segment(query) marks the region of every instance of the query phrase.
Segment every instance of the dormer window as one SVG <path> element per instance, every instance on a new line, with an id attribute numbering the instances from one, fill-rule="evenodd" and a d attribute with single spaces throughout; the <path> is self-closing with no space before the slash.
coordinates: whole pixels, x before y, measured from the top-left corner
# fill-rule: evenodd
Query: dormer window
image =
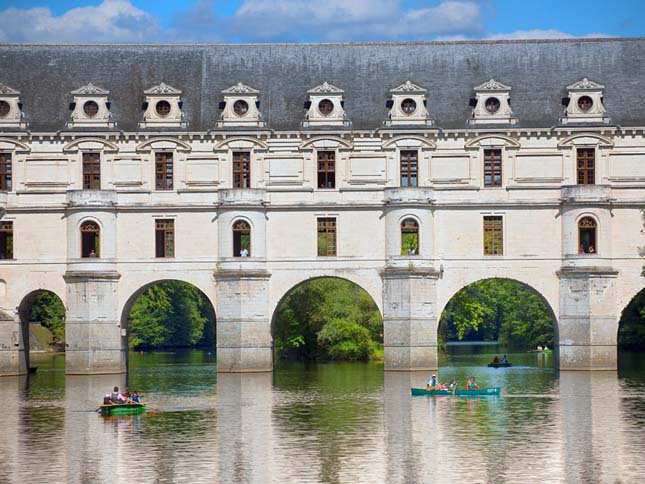
<path id="1" fill-rule="evenodd" d="M 564 114 L 560 120 L 562 124 L 579 123 L 609 123 L 610 119 L 606 112 L 603 101 L 603 94 L 604 86 L 585 78 L 580 81 L 568 86 L 568 96 L 564 101 L 565 106 Z"/>
<path id="2" fill-rule="evenodd" d="M 259 98 L 260 91 L 242 83 L 239 83 L 231 87 L 222 91 L 224 95 L 224 107 L 220 119 L 217 123 L 218 127 L 238 127 L 240 126 L 264 128 L 265 124 L 259 109 Z"/>
<path id="3" fill-rule="evenodd" d="M 139 123 L 139 127 L 143 128 L 166 127 L 187 127 L 188 123 L 184 119 L 181 98 L 182 91 L 181 91 L 163 82 L 158 85 L 144 91 L 145 99 L 143 120 Z"/>
<path id="4" fill-rule="evenodd" d="M 302 127 L 329 126 L 349 126 L 350 122 L 346 118 L 343 102 L 343 90 L 325 81 L 324 83 L 307 91 L 309 99 L 305 106 L 308 110 L 302 123 Z"/>
<path id="5" fill-rule="evenodd" d="M 110 128 L 115 126 L 109 108 L 108 91 L 90 83 L 82 87 L 71 92 L 73 99 L 71 106 L 72 110 L 71 119 L 67 123 L 67 127 L 72 128 L 88 128 L 92 127 L 97 128 Z"/>
<path id="6" fill-rule="evenodd" d="M 405 126 L 414 125 L 432 125 L 432 121 L 429 117 L 428 112 L 425 105 L 426 101 L 426 90 L 410 81 L 406 82 L 390 90 L 391 98 L 387 105 L 390 106 L 389 119 L 384 122 L 389 126 L 401 125 Z"/>
<path id="7" fill-rule="evenodd" d="M 19 96 L 20 92 L 0 83 L 0 128 L 24 128 L 27 126 L 23 119 L 22 109 Z"/>
<path id="8" fill-rule="evenodd" d="M 510 104 L 510 95 L 511 87 L 491 79 L 490 80 L 474 88 L 475 93 L 474 106 L 471 119 L 467 120 L 469 124 L 508 125 L 516 124 L 518 120 L 513 114 Z"/>

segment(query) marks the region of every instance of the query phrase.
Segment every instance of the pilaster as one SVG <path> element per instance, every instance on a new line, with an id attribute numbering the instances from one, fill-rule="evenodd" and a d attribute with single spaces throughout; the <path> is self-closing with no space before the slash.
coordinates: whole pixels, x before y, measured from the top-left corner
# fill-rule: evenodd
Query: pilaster
<path id="1" fill-rule="evenodd" d="M 9 376 L 22 375 L 27 373 L 28 361 L 28 354 L 25 350 L 26 346 L 25 341 L 28 336 L 28 324 L 22 325 L 18 317 L 12 315 L 7 312 L 0 310 L 0 376 Z"/>
<path id="2" fill-rule="evenodd" d="M 384 352 L 386 370 L 431 370 L 437 368 L 437 343 L 436 284 L 440 273 L 430 268 L 416 268 L 411 266 L 407 268 L 388 267 L 382 273 L 384 292 L 383 314 L 384 318 Z"/>

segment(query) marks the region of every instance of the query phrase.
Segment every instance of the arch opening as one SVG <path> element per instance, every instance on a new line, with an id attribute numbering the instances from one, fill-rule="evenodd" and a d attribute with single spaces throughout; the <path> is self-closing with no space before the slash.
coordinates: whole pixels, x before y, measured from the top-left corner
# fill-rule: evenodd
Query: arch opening
<path id="1" fill-rule="evenodd" d="M 65 351 L 65 324 L 66 314 L 65 307 L 60 297 L 50 290 L 38 289 L 26 295 L 21 302 L 18 308 L 18 312 L 25 349 L 25 357 L 28 368 L 35 368 L 32 363 L 37 359 L 33 357 L 36 352 L 43 354 L 61 353 Z"/>
<path id="2" fill-rule="evenodd" d="M 556 347 L 558 338 L 557 319 L 551 307 L 541 294 L 528 285 L 512 279 L 492 278 L 476 281 L 462 288 L 451 298 L 442 312 L 438 328 L 438 342 L 444 349 L 448 344 L 458 342 L 495 342 L 507 348 L 520 350 L 551 349 Z"/>
<path id="3" fill-rule="evenodd" d="M 320 277 L 306 280 L 291 288 L 279 302 L 274 312 L 272 322 L 272 331 L 275 359 L 304 360 L 365 361 L 383 359 L 383 319 L 376 303 L 368 293 L 358 285 L 348 280 L 335 277 Z"/>
<path id="4" fill-rule="evenodd" d="M 623 375 L 627 372 L 643 371 L 645 367 L 645 290 L 644 288 L 634 296 L 623 310 L 618 325 L 617 343 L 618 361 L 618 369 Z"/>
<path id="5" fill-rule="evenodd" d="M 121 317 L 121 326 L 124 335 L 123 347 L 131 351 L 174 349 L 201 349 L 215 355 L 216 329 L 215 307 L 206 294 L 196 286 L 187 282 L 172 279 L 152 282 L 138 289 L 128 300 L 124 306 Z"/>

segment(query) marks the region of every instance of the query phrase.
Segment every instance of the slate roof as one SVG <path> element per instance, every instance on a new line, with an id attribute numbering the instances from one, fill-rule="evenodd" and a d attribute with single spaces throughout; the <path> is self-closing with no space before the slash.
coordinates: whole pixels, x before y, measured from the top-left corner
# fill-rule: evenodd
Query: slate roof
<path id="1" fill-rule="evenodd" d="M 567 86 L 585 77 L 605 86 L 605 105 L 613 123 L 624 126 L 643 126 L 645 122 L 645 38 L 606 39 L 401 43 L 175 45 L 0 45 L 0 82 L 20 91 L 25 115 L 32 131 L 55 131 L 63 129 L 70 116 L 71 91 L 90 83 L 110 91 L 111 110 L 120 130 L 135 131 L 143 113 L 144 90 L 163 82 L 182 90 L 183 107 L 189 131 L 205 131 L 214 128 L 220 113 L 221 91 L 241 82 L 259 90 L 260 107 L 269 128 L 279 130 L 298 130 L 306 112 L 304 108 L 308 90 L 326 81 L 344 90 L 345 109 L 354 129 L 372 129 L 382 127 L 388 112 L 386 104 L 391 89 L 408 80 L 427 88 L 429 113 L 438 128 L 464 128 L 471 111 L 469 101 L 474 95 L 474 87 L 492 78 L 511 87 L 512 107 L 521 127 L 548 127 L 556 125 L 563 110 L 561 99 L 567 95 Z"/>

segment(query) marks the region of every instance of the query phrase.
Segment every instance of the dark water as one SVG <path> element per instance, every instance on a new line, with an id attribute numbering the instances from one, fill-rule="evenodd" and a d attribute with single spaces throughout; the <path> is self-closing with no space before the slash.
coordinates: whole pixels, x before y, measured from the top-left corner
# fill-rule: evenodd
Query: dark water
<path id="1" fill-rule="evenodd" d="M 483 386 L 502 386 L 501 398 L 410 397 L 410 386 L 422 386 L 429 373 L 383 372 L 382 363 L 309 364 L 281 363 L 273 374 L 215 374 L 215 357 L 202 351 L 132 354 L 130 376 L 65 377 L 63 357 L 39 359 L 39 370 L 32 378 L 0 378 L 0 393 L 3 403 L 0 421 L 0 483 L 109 483 L 126 482 L 149 483 L 420 483 L 447 482 L 520 483 L 544 482 L 591 483 L 645 483 L 645 354 L 621 354 L 619 372 L 555 372 L 551 355 L 508 354 L 514 366 L 508 369 L 490 369 L 484 366 L 498 348 L 450 348 L 440 363 L 439 380 L 454 378 L 463 383 L 472 373 Z M 116 384 L 139 390 L 153 411 L 134 417 L 104 418 L 94 412 L 100 397 Z"/>

